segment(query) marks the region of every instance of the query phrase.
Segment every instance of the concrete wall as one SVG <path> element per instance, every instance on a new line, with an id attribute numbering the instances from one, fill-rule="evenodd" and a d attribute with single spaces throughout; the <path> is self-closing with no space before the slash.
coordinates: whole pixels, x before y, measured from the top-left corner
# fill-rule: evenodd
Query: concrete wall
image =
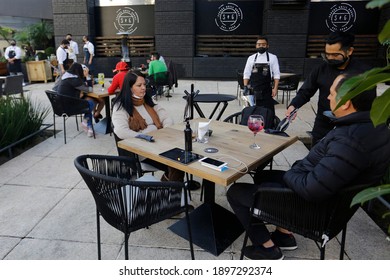
<path id="1" fill-rule="evenodd" d="M 82 38 L 84 35 L 88 35 L 93 38 L 95 36 L 94 11 L 94 0 L 52 0 L 53 6 L 53 18 L 56 49 L 59 46 L 61 41 L 65 38 L 66 34 L 71 33 L 74 41 L 78 42 L 79 46 L 78 62 L 83 57 L 82 50 L 83 45 Z"/>

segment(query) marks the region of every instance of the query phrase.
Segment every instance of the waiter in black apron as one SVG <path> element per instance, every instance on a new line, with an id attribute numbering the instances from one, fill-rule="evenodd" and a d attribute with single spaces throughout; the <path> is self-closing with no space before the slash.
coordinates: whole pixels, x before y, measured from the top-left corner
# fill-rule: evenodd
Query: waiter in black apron
<path id="1" fill-rule="evenodd" d="M 257 106 L 263 106 L 274 111 L 274 101 L 273 97 L 275 97 L 277 93 L 280 76 L 279 66 L 277 57 L 268 51 L 269 46 L 267 37 L 261 36 L 257 38 L 256 47 L 256 53 L 250 56 L 247 60 L 243 75 L 243 80 L 245 88 L 244 91 L 244 95 L 253 94 L 253 97 Z"/>

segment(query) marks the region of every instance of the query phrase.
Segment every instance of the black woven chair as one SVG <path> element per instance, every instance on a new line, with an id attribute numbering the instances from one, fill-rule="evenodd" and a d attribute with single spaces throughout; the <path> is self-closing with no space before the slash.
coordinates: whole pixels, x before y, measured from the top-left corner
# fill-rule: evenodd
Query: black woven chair
<path id="1" fill-rule="evenodd" d="M 52 107 L 53 113 L 54 136 L 56 139 L 56 128 L 55 115 L 59 116 L 63 118 L 64 142 L 66 145 L 66 121 L 68 117 L 72 116 L 76 116 L 76 122 L 77 130 L 79 131 L 78 121 L 77 119 L 77 115 L 84 114 L 89 112 L 89 104 L 87 100 L 72 97 L 58 94 L 56 91 L 46 90 L 46 93 L 50 101 Z M 95 131 L 92 123 L 93 137 L 95 138 Z"/>
<path id="2" fill-rule="evenodd" d="M 22 99 L 24 96 L 23 83 L 24 79 L 24 75 L 10 75 L 12 76 L 7 76 L 4 81 L 4 85 L 1 93 L 0 96 L 2 95 L 6 95 L 8 97 L 9 95 L 20 94 L 21 94 Z"/>
<path id="3" fill-rule="evenodd" d="M 253 206 L 251 212 L 251 224 L 261 221 L 278 226 L 315 241 L 317 246 L 320 250 L 320 260 L 325 259 L 325 247 L 327 242 L 335 237 L 342 231 L 342 235 L 340 253 L 340 260 L 343 259 L 346 235 L 347 223 L 358 209 L 359 205 L 349 207 L 354 196 L 360 191 L 368 186 L 355 186 L 343 189 L 336 195 L 332 198 L 322 202 L 309 202 L 303 199 L 290 189 L 286 188 L 261 188 L 255 194 Z M 244 237 L 243 249 L 245 248 L 248 238 L 247 232 L 251 230 L 250 226 Z M 243 258 L 243 252 L 240 257 Z"/>
<path id="4" fill-rule="evenodd" d="M 242 94 L 244 90 L 243 72 L 237 70 L 236 74 L 237 82 L 237 99 L 239 103 L 239 106 L 241 106 L 242 98 Z"/>
<path id="5" fill-rule="evenodd" d="M 286 108 L 289 104 L 290 96 L 292 91 L 297 91 L 300 79 L 300 75 L 293 75 L 288 77 L 287 77 L 281 81 L 280 82 L 278 87 L 278 91 L 281 90 L 282 92 L 282 104 L 284 104 L 284 96 L 286 93 Z"/>
<path id="6" fill-rule="evenodd" d="M 81 155 L 75 159 L 74 163 L 90 190 L 94 198 L 96 204 L 98 259 L 101 259 L 100 222 L 100 214 L 106 222 L 118 230 L 124 233 L 125 245 L 125 259 L 128 260 L 128 240 L 131 232 L 144 228 L 169 218 L 180 213 L 185 212 L 188 234 L 190 243 L 191 257 L 194 260 L 194 252 L 193 248 L 190 221 L 188 215 L 187 189 L 183 183 L 177 182 L 159 182 L 135 181 L 134 179 L 139 175 L 136 162 L 134 159 L 126 157 L 94 155 Z"/>
<path id="7" fill-rule="evenodd" d="M 169 97 L 173 97 L 170 95 L 170 91 L 172 87 L 172 86 L 170 82 L 170 73 L 167 71 L 163 72 L 161 72 L 155 73 L 147 77 L 148 83 L 148 88 L 149 86 L 152 90 L 152 95 L 157 99 L 158 96 L 163 96 L 165 92 L 165 97 L 167 97 L 169 101 Z"/>
<path id="8" fill-rule="evenodd" d="M 118 142 L 122 140 L 114 132 L 114 137 L 117 149 L 118 155 L 120 156 L 124 156 L 128 157 L 133 158 L 136 160 L 141 175 L 143 175 L 146 173 L 152 173 L 153 176 L 155 174 L 153 173 L 162 169 L 157 166 L 154 166 L 150 164 L 139 160 L 139 159 L 138 155 L 129 151 L 123 149 L 118 146 Z"/>

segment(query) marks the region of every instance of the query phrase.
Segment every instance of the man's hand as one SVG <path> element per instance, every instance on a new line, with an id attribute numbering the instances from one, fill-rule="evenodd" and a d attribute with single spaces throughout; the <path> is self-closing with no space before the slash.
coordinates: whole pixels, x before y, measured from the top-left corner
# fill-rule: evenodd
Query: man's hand
<path id="1" fill-rule="evenodd" d="M 272 96 L 273 98 L 277 95 L 278 91 L 277 89 L 273 88 L 272 91 Z"/>
<path id="2" fill-rule="evenodd" d="M 290 117 L 291 112 L 296 108 L 292 105 L 290 105 L 287 110 L 285 115 L 286 117 Z M 292 120 L 294 120 L 296 118 L 297 114 L 296 112 L 293 117 L 292 115 L 291 121 Z"/>
<path id="3" fill-rule="evenodd" d="M 244 85 L 243 95 L 245 96 L 250 95 L 250 88 L 247 84 L 245 87 Z"/>

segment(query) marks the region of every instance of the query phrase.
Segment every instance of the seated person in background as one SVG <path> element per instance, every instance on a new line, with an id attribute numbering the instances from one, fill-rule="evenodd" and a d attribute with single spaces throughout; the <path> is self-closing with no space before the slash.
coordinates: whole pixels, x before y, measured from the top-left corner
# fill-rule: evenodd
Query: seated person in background
<path id="1" fill-rule="evenodd" d="M 243 225 L 247 230 L 249 225 L 250 211 L 253 201 L 254 193 L 262 187 L 289 188 L 308 201 L 323 201 L 330 198 L 343 188 L 356 185 L 371 185 L 377 183 L 382 178 L 390 164 L 390 130 L 384 125 L 374 127 L 370 118 L 370 111 L 372 103 L 376 96 L 376 90 L 369 90 L 348 101 L 336 110 L 336 97 L 338 89 L 346 79 L 346 75 L 339 75 L 332 84 L 328 98 L 330 102 L 330 107 L 334 115 L 334 128 L 318 144 L 313 147 L 305 158 L 294 163 L 291 169 L 287 171 L 274 170 L 258 172 L 254 178 L 255 184 L 237 183 L 232 185 L 227 192 L 227 198 L 233 210 Z M 277 227 L 275 231 L 270 234 L 263 222 L 251 227 L 249 234 L 253 246 L 244 247 L 244 255 L 250 259 L 284 259 L 281 250 L 295 250 L 297 246 L 294 236 L 288 230 Z"/>
<path id="2" fill-rule="evenodd" d="M 148 75 L 152 77 L 156 80 L 158 77 L 154 74 L 159 73 L 167 72 L 167 67 L 165 63 L 159 60 L 160 57 L 158 53 L 153 53 L 151 56 L 151 60 L 149 64 L 148 73 Z"/>
<path id="3" fill-rule="evenodd" d="M 131 71 L 126 74 L 120 93 L 113 103 L 112 122 L 114 132 L 118 138 L 123 139 L 129 138 L 165 127 L 173 124 L 173 120 L 168 115 L 165 109 L 154 103 L 151 97 L 146 94 L 146 84 L 144 76 L 138 71 Z M 176 181 L 183 181 L 184 176 L 183 172 L 170 167 L 164 166 L 165 173 L 161 179 L 161 180 Z M 146 162 L 157 167 L 153 162 L 145 160 L 144 162 Z"/>
<path id="4" fill-rule="evenodd" d="M 158 60 L 162 62 L 166 65 L 166 63 L 164 57 L 157 52 L 153 52 L 152 51 L 151 56 L 159 57 Z M 150 63 L 152 59 L 148 59 L 147 62 L 148 66 L 149 64 Z"/>
<path id="5" fill-rule="evenodd" d="M 150 60 L 148 71 L 148 75 L 147 79 L 150 80 L 151 87 L 152 93 L 151 91 L 151 95 L 161 95 L 163 91 L 161 86 L 159 87 L 153 86 L 154 82 L 160 81 L 164 81 L 166 78 L 167 67 L 164 62 L 160 61 L 159 59 L 160 57 L 158 53 L 152 53 L 151 58 L 151 62 Z"/>
<path id="6" fill-rule="evenodd" d="M 89 137 L 93 137 L 92 122 L 92 113 L 96 105 L 94 99 L 84 95 L 84 92 L 89 92 L 88 86 L 84 84 L 84 72 L 81 64 L 77 63 L 73 63 L 67 71 L 61 76 L 61 80 L 58 87 L 58 94 L 69 96 L 76 98 L 82 98 L 87 100 L 89 104 L 90 112 L 85 114 L 82 124 L 83 129 L 84 129 Z"/>
<path id="7" fill-rule="evenodd" d="M 112 71 L 117 73 L 114 76 L 111 84 L 109 88 L 108 89 L 108 93 L 111 95 L 117 93 L 121 90 L 124 78 L 127 73 L 129 69 L 129 68 L 126 62 L 121 61 L 117 63 L 115 69 Z"/>
<path id="8" fill-rule="evenodd" d="M 98 123 L 103 117 L 101 114 L 101 112 L 105 105 L 104 100 L 101 98 L 94 98 L 88 97 L 95 101 L 97 104 L 96 108 L 94 108 L 93 113 L 94 113 L 93 116 L 96 123 Z M 83 80 L 85 85 L 88 86 L 89 90 L 89 92 L 93 91 L 93 81 L 91 76 L 89 73 L 89 69 L 86 65 L 82 64 L 82 68 L 84 73 L 84 77 Z"/>

